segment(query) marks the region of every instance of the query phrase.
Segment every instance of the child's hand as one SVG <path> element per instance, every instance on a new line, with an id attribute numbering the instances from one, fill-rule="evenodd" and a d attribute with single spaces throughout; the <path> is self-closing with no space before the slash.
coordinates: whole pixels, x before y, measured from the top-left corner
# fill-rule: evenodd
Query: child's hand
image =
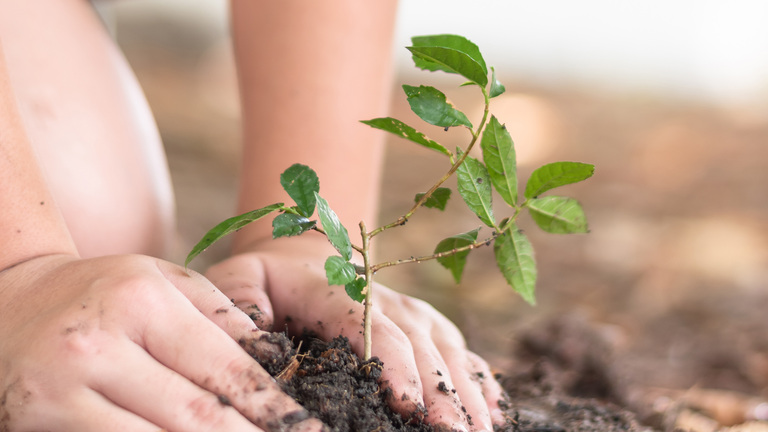
<path id="1" fill-rule="evenodd" d="M 458 430 L 492 430 L 492 422 L 503 423 L 498 404 L 503 392 L 493 377 L 486 362 L 466 348 L 465 341 L 457 328 L 446 318 L 425 302 L 398 293 L 378 284 L 374 289 L 373 318 L 373 354 L 384 362 L 383 381 L 388 381 L 395 396 L 391 402 L 392 406 L 405 416 L 412 415 L 421 407 L 428 409 L 430 423 L 443 424 Z M 350 299 L 342 286 L 328 286 L 324 270 L 325 258 L 334 252 L 323 238 L 306 236 L 265 242 L 258 246 L 258 252 L 242 253 L 212 267 L 205 275 L 243 310 L 251 314 L 261 328 L 283 329 L 287 325 L 292 332 L 299 333 L 305 328 L 311 329 L 327 340 L 340 334 L 348 337 L 358 355 L 362 355 L 364 342 L 362 332 L 363 305 Z M 462 405 L 471 418 L 471 425 L 462 409 Z"/>
<path id="2" fill-rule="evenodd" d="M 66 254 L 37 258 L 0 272 L 0 316 L 4 317 L 0 331 L 0 430 L 19 431 L 39 430 L 58 431 L 202 431 L 321 430 L 322 426 L 317 420 L 307 420 L 307 413 L 290 398 L 284 394 L 264 370 L 248 356 L 233 338 L 258 336 L 254 323 L 209 282 L 198 274 L 188 274 L 175 264 L 144 256 L 116 256 L 84 260 Z"/>

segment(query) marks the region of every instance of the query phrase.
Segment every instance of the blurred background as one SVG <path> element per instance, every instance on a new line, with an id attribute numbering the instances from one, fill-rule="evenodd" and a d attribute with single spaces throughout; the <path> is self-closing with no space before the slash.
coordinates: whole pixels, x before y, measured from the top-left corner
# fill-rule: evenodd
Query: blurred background
<path id="1" fill-rule="evenodd" d="M 539 273 L 536 308 L 526 304 L 508 288 L 496 270 L 491 248 L 477 250 L 470 256 L 463 282 L 455 286 L 449 273 L 433 262 L 381 272 L 379 280 L 432 303 L 462 327 L 471 346 L 502 371 L 512 366 L 513 353 L 533 337 L 547 338 L 566 352 L 583 325 L 605 350 L 611 369 L 622 385 L 687 389 L 694 386 L 729 390 L 768 397 L 768 25 L 768 2 L 740 0 L 614 2 L 609 0 L 471 1 L 441 0 L 401 0 L 395 50 L 398 80 L 393 90 L 392 115 L 418 126 L 398 86 L 428 84 L 444 90 L 458 107 L 475 119 L 481 107 L 471 88 L 458 88 L 459 79 L 414 69 L 405 48 L 412 34 L 459 33 L 478 43 L 489 65 L 495 66 L 508 92 L 492 101 L 491 110 L 507 126 L 517 146 L 521 183 L 538 165 L 563 159 L 596 164 L 595 177 L 557 192 L 577 198 L 587 211 L 591 234 L 562 236 L 541 233 L 525 216 L 520 223 L 535 247 Z M 177 194 L 182 250 L 187 250 L 207 229 L 232 214 L 234 206 L 240 120 L 225 0 L 136 0 L 98 5 L 144 87 L 165 142 Z M 393 140 L 388 144 L 381 221 L 391 221 L 410 206 L 413 194 L 427 188 L 445 169 L 443 158 L 408 142 Z M 378 241 L 382 259 L 427 254 L 441 238 L 477 227 L 477 219 L 455 201 L 446 214 L 433 213 L 439 224 L 420 216 Z M 458 144 L 463 137 L 445 134 L 446 146 Z M 442 130 L 424 128 L 427 134 L 442 140 Z M 224 248 L 204 256 L 210 263 Z"/>

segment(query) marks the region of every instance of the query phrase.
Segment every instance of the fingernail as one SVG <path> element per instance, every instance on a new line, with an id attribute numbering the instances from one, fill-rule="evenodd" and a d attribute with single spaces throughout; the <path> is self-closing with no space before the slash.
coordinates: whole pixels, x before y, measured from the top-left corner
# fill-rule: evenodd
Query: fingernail
<path id="1" fill-rule="evenodd" d="M 490 413 L 492 422 L 498 424 L 502 424 L 505 422 L 505 418 L 504 413 L 501 409 L 495 408 L 497 409 L 492 409 Z"/>

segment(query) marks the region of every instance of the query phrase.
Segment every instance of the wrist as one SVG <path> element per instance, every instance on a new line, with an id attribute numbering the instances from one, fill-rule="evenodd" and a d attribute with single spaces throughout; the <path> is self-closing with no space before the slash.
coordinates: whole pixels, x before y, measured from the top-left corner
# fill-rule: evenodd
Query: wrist
<path id="1" fill-rule="evenodd" d="M 12 299 L 19 296 L 26 298 L 24 293 L 27 291 L 27 287 L 37 286 L 34 281 L 47 274 L 52 270 L 72 261 L 79 259 L 75 254 L 65 253 L 57 253 L 55 254 L 44 255 L 20 261 L 6 268 L 0 270 L 0 298 L 4 299 L 2 304 L 9 305 L 13 303 Z"/>

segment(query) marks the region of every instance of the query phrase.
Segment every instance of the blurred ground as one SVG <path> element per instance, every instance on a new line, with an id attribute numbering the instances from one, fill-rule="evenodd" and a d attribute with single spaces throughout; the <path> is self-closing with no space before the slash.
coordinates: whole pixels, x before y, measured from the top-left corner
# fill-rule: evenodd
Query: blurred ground
<path id="1" fill-rule="evenodd" d="M 558 192 L 578 198 L 586 209 L 592 233 L 578 236 L 558 236 L 541 233 L 525 217 L 521 224 L 535 246 L 539 273 L 536 308 L 527 305 L 507 287 L 496 270 L 491 249 L 476 250 L 470 258 L 462 285 L 456 286 L 447 272 L 433 262 L 382 272 L 379 281 L 429 301 L 455 321 L 466 333 L 470 346 L 502 370 L 510 369 L 513 349 L 531 349 L 537 339 L 552 342 L 559 352 L 538 353 L 566 359 L 579 349 L 579 337 L 596 338 L 608 349 L 597 353 L 620 388 L 622 402 L 639 405 L 656 405 L 709 389 L 733 391 L 745 412 L 731 424 L 745 420 L 768 395 L 768 115 L 754 108 L 725 108 L 633 94 L 608 94 L 568 88 L 544 88 L 508 80 L 506 94 L 495 101 L 491 111 L 507 125 L 517 146 L 522 180 L 538 165 L 562 159 L 594 163 L 597 168 L 594 178 Z M 145 89 L 165 142 L 177 195 L 182 251 L 188 248 L 206 230 L 231 214 L 234 204 L 238 151 L 239 124 L 236 88 L 226 36 L 160 18 L 148 22 L 116 17 L 117 37 Z M 447 168 L 442 157 L 403 141 L 392 141 L 388 148 L 383 193 L 382 221 L 392 220 L 409 207 L 413 194 L 424 190 Z M 379 252 L 381 259 L 427 254 L 441 238 L 477 227 L 477 219 L 454 202 L 447 214 L 434 214 L 439 225 L 418 214 L 405 228 L 382 237 Z M 446 90 L 460 83 L 435 75 L 409 73 L 399 76 L 398 83 L 435 85 Z M 470 88 L 449 92 L 453 101 L 469 115 L 477 111 Z M 417 125 L 396 87 L 392 114 Z M 440 140 L 443 130 L 423 128 L 432 137 Z M 449 136 L 444 143 L 450 147 L 461 137 Z M 225 249 L 206 254 L 209 262 Z"/>

